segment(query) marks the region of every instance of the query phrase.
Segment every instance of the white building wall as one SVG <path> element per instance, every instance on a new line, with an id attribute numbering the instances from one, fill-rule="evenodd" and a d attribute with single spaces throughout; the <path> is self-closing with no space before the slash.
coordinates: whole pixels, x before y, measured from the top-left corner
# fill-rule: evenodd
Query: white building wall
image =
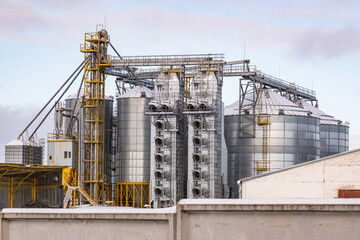
<path id="1" fill-rule="evenodd" d="M 245 179 L 241 184 L 242 198 L 254 199 L 265 198 L 338 198 L 338 189 L 360 189 L 360 149 L 340 154 L 303 164 L 256 178 Z"/>
<path id="2" fill-rule="evenodd" d="M 68 141 L 64 140 L 64 141 L 60 140 L 58 141 L 48 141 L 48 142 L 47 165 L 52 166 L 65 166 L 74 167 L 72 163 L 75 163 L 76 153 L 76 144 L 75 142 L 70 140 Z"/>

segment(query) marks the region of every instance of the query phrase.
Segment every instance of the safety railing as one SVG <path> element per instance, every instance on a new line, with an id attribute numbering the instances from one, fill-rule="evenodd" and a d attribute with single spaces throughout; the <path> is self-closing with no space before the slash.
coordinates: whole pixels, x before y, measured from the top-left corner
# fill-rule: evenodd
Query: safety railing
<path id="1" fill-rule="evenodd" d="M 216 60 L 220 61 L 224 59 L 225 54 L 186 54 L 184 55 L 153 55 L 133 56 L 122 56 L 122 59 L 119 58 L 121 57 L 116 56 L 112 56 L 112 59 L 115 60 L 119 59 L 119 60 L 172 60 L 179 59 L 177 60 L 188 59 L 192 59 L 199 60 L 197 59 L 204 60 L 212 60 L 216 61 Z"/>
<path id="2" fill-rule="evenodd" d="M 316 97 L 316 92 L 312 90 L 305 88 L 295 84 L 270 75 L 263 73 L 259 71 L 256 71 L 256 72 L 260 78 L 259 80 L 264 83 L 267 83 L 272 85 L 281 87 L 282 86 L 285 88 L 290 90 L 291 91 L 305 94 L 311 96 Z"/>
<path id="3" fill-rule="evenodd" d="M 78 181 L 78 189 L 81 194 L 85 197 L 90 204 L 94 206 L 96 205 L 96 201 L 95 198 L 88 187 L 82 182 L 80 181 Z"/>
<path id="4" fill-rule="evenodd" d="M 224 60 L 224 54 L 194 54 L 190 55 L 158 55 L 136 56 L 122 56 L 124 57 L 112 56 L 110 58 L 110 64 L 114 65 L 133 66 L 151 66 L 174 65 L 193 65 L 204 64 L 208 63 L 217 64 L 224 63 L 223 58 Z"/>

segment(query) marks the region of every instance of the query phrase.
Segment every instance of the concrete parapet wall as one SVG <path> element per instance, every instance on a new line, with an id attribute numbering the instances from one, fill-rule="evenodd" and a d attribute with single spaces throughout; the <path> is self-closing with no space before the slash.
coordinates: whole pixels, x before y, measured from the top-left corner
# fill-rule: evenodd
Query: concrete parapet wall
<path id="1" fill-rule="evenodd" d="M 153 209 L 142 211 L 135 209 L 113 208 L 91 208 L 83 209 L 78 209 L 4 209 L 1 218 L 1 240 L 28 240 L 32 239 L 41 240 L 69 239 L 90 240 L 131 239 L 173 239 L 174 233 L 172 232 L 174 228 L 173 218 L 175 213 L 171 208 L 166 211 L 155 212 Z"/>
<path id="2" fill-rule="evenodd" d="M 104 240 L 109 239 L 178 239 L 195 240 L 204 239 L 359 239 L 360 233 L 360 200 L 351 199 L 293 200 L 288 199 L 276 200 L 249 200 L 239 199 L 223 200 L 182 200 L 176 207 L 165 209 L 139 209 L 104 207 L 95 208 L 61 209 L 4 209 L 0 215 L 0 232 L 1 240 L 44 239 L 99 239 Z"/>
<path id="3" fill-rule="evenodd" d="M 304 201 L 303 200 L 285 200 L 209 200 L 205 203 L 201 203 L 189 200 L 179 203 L 177 210 L 177 222 L 182 224 L 177 224 L 177 239 L 194 239 L 198 240 L 205 239 L 296 239 L 300 240 L 305 239 L 358 239 L 360 232 L 360 200 L 347 201 L 335 200 L 314 200 Z"/>

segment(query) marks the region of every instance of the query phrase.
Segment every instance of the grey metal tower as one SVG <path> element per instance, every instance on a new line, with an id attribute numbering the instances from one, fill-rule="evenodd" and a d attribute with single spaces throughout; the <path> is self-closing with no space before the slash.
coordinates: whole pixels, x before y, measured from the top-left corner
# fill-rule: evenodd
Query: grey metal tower
<path id="1" fill-rule="evenodd" d="M 189 99 L 187 99 L 185 114 L 187 115 L 188 123 L 188 170 L 187 193 L 187 198 L 219 198 L 223 196 L 221 176 L 221 149 L 222 115 L 222 106 L 221 97 L 223 81 L 222 74 L 222 67 L 219 65 L 214 68 L 201 69 L 197 71 L 192 82 L 190 90 Z"/>
<path id="2" fill-rule="evenodd" d="M 184 170 L 184 118 L 182 114 L 184 103 L 184 68 L 182 67 L 177 69 L 167 70 L 159 74 L 155 82 L 154 94 L 154 98 L 149 104 L 149 114 L 151 114 L 151 173 L 150 177 L 151 181 L 151 199 L 154 203 L 154 207 L 165 207 L 174 205 L 179 200 L 185 196 L 185 180 L 186 178 Z"/>

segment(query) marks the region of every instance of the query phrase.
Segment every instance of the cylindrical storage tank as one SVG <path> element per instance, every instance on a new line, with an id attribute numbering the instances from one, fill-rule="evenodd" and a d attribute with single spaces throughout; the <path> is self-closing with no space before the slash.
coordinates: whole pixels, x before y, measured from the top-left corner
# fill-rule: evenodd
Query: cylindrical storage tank
<path id="1" fill-rule="evenodd" d="M 41 142 L 27 141 L 19 140 L 17 139 L 10 142 L 5 145 L 5 163 L 12 164 L 35 165 L 42 165 L 43 157 L 43 146 Z"/>
<path id="2" fill-rule="evenodd" d="M 106 96 L 105 99 L 105 127 L 104 125 L 105 130 L 104 149 L 104 180 L 106 184 L 111 184 L 112 169 L 111 165 L 113 152 L 112 149 L 112 137 L 113 115 L 113 106 L 114 96 Z M 65 106 L 68 111 L 66 113 L 67 115 L 71 115 L 71 112 L 74 108 L 75 102 L 79 107 L 81 104 L 81 99 L 84 93 L 82 89 L 79 95 L 79 99 L 80 100 L 76 101 L 77 96 L 77 92 L 73 94 L 68 96 L 65 100 Z M 83 123 L 83 114 L 81 111 L 77 115 L 78 107 L 75 110 L 74 116 L 77 116 L 78 119 L 74 121 L 73 128 L 73 134 L 77 132 L 78 125 L 82 130 L 83 126 L 79 126 Z M 79 136 L 78 138 L 80 142 L 78 146 L 79 151 L 82 151 L 83 149 L 81 145 L 84 138 L 84 136 Z M 67 131 L 70 122 L 70 118 L 65 118 L 65 131 Z M 78 134 L 84 134 L 84 131 L 82 131 Z M 81 174 L 80 179 L 81 181 Z"/>
<path id="3" fill-rule="evenodd" d="M 104 179 L 106 184 L 111 184 L 112 176 L 112 154 L 115 154 L 115 151 L 113 151 L 112 141 L 113 121 L 113 107 L 114 97 L 112 96 L 106 96 L 105 99 L 105 132 L 104 151 L 105 149 L 104 156 L 104 175 L 105 179 Z"/>
<path id="4" fill-rule="evenodd" d="M 76 116 L 76 113 L 79 109 L 80 104 L 81 106 L 81 98 L 83 95 L 83 90 L 81 90 L 79 96 L 79 100 L 77 101 L 76 98 L 78 94 L 77 93 L 77 92 L 73 94 L 68 96 L 65 100 L 65 108 L 69 111 L 65 111 L 67 115 L 71 115 L 72 111 L 74 108 L 75 103 L 77 102 L 77 107 L 75 110 L 75 113 L 72 113 Z M 68 132 L 69 124 L 70 122 L 70 118 L 65 118 L 65 132 Z M 77 129 L 78 125 L 76 120 L 73 124 L 73 127 L 71 132 L 73 133 L 77 132 Z M 78 118 L 82 117 L 82 113 L 79 113 L 77 116 Z M 80 120 L 79 123 L 81 122 Z"/>
<path id="5" fill-rule="evenodd" d="M 151 90 L 143 86 L 137 86 L 126 93 L 121 95 L 117 99 L 117 131 L 118 135 L 116 158 L 116 172 L 117 192 L 119 193 L 116 198 L 116 204 L 122 206 L 144 207 L 143 205 L 147 202 L 149 195 L 145 192 L 140 191 L 149 191 L 150 175 L 150 151 L 151 141 L 150 137 L 151 131 L 151 127 L 150 116 L 145 114 L 145 112 L 152 97 Z M 129 194 L 120 194 L 125 191 L 129 191 Z M 135 197 L 132 196 L 135 191 Z"/>
<path id="6" fill-rule="evenodd" d="M 228 151 L 228 182 L 232 198 L 238 198 L 238 188 L 237 181 L 240 179 L 288 167 L 297 164 L 317 159 L 320 155 L 319 128 L 319 118 L 313 117 L 305 110 L 271 90 L 265 89 L 259 93 L 258 103 L 254 109 L 251 103 L 252 94 L 246 96 L 242 108 L 241 114 L 239 117 L 239 101 L 225 108 L 224 115 L 224 131 L 225 139 Z M 255 109 L 255 116 L 252 110 Z"/>
<path id="7" fill-rule="evenodd" d="M 324 157 L 347 151 L 349 150 L 349 128 L 348 124 L 344 124 L 341 120 L 336 119 L 332 116 L 327 114 L 318 108 L 303 100 L 300 100 L 296 103 L 301 107 L 312 112 L 312 114 L 320 118 L 320 158 Z"/>

